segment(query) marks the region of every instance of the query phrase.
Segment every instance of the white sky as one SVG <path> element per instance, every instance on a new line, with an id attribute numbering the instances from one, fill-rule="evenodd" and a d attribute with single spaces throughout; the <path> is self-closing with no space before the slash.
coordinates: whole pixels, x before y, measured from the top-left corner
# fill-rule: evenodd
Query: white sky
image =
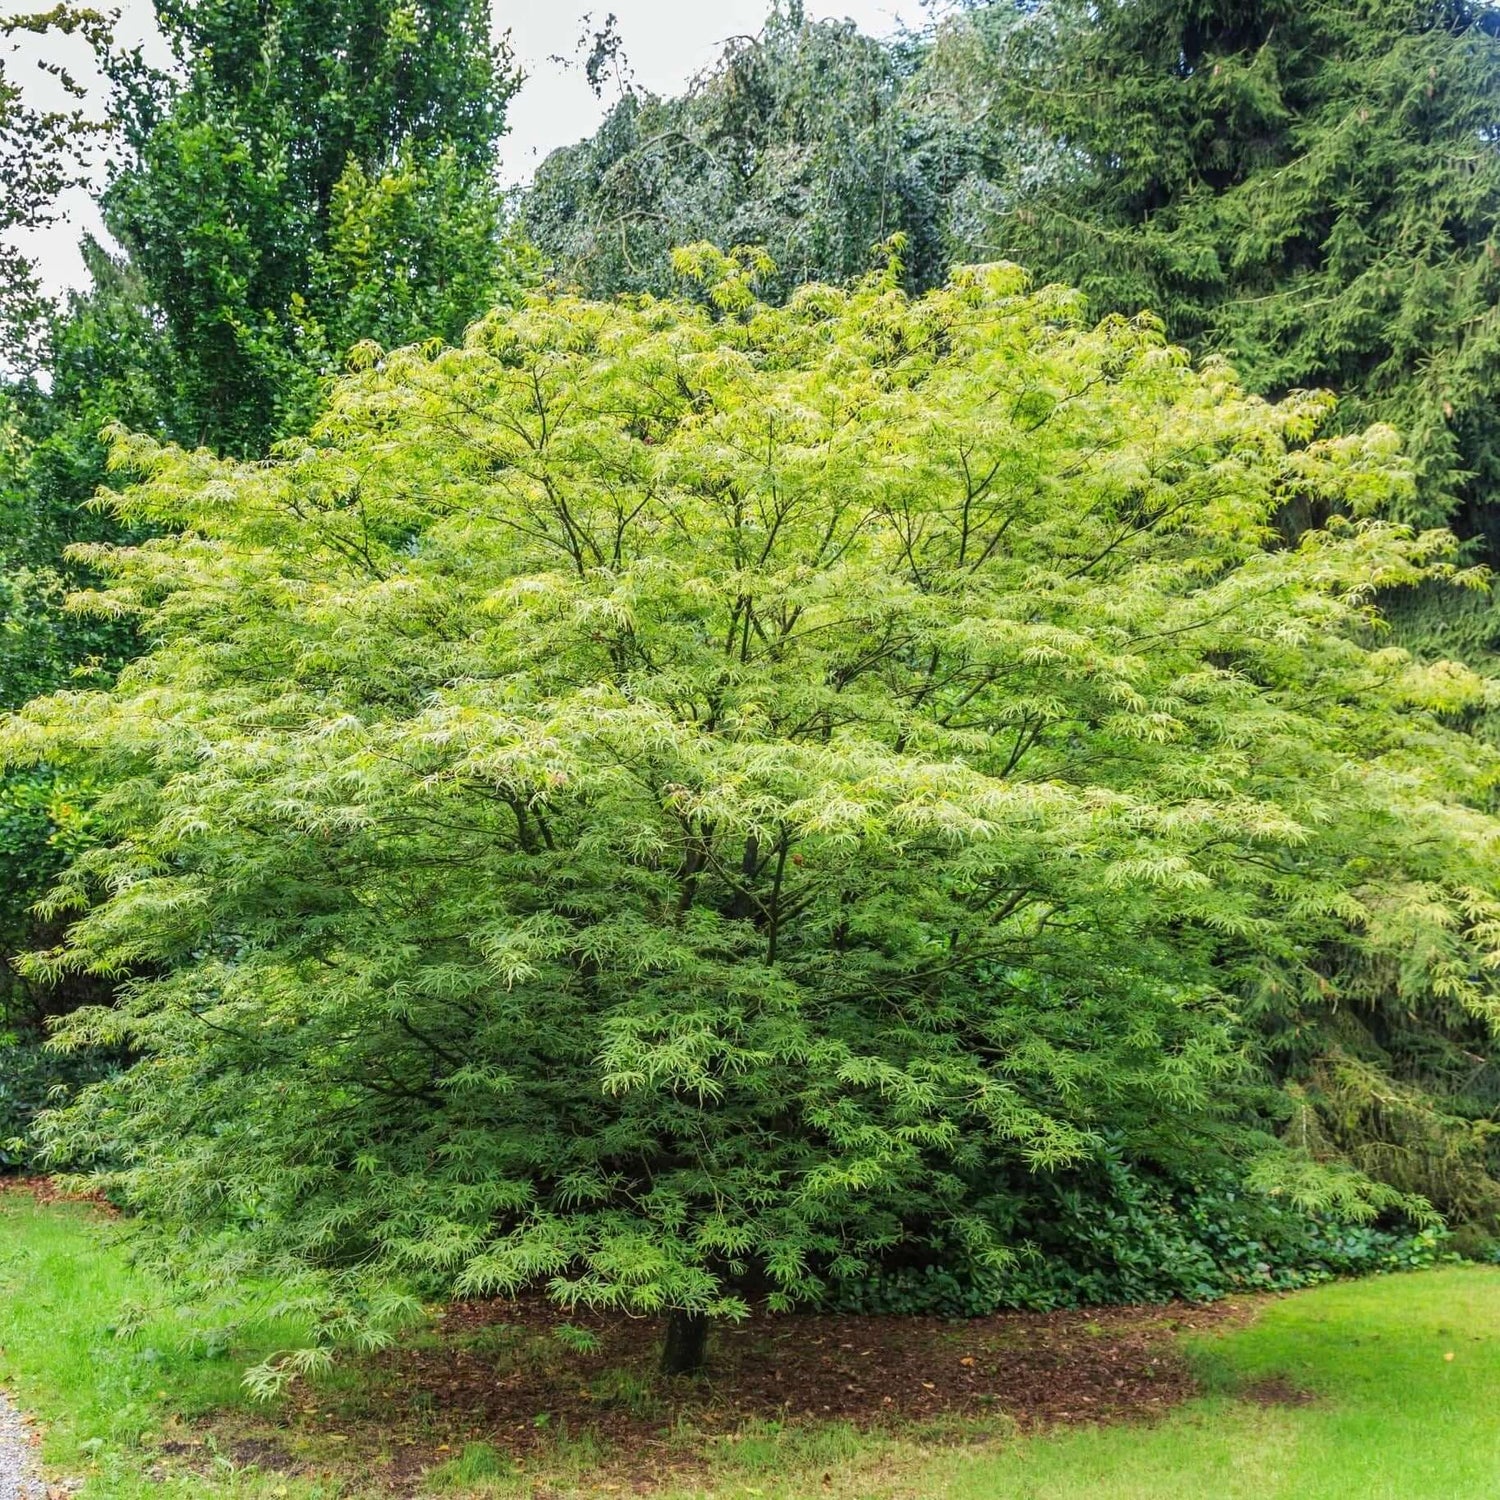
<path id="1" fill-rule="evenodd" d="M 587 137 L 598 125 L 608 101 L 595 100 L 578 67 L 566 68 L 550 60 L 555 54 L 574 59 L 586 9 L 591 10 L 596 27 L 612 10 L 637 86 L 661 94 L 672 94 L 714 60 L 726 39 L 759 31 L 771 0 L 494 0 L 498 30 L 509 31 L 512 47 L 528 78 L 510 109 L 510 130 L 502 144 L 502 174 L 508 182 L 523 182 L 552 149 Z M 77 245 L 86 230 L 102 236 L 98 214 L 86 190 L 67 195 L 58 223 L 16 239 L 36 260 L 47 287 L 53 291 L 80 284 L 86 278 Z M 82 79 L 91 76 L 86 49 L 73 39 L 24 39 L 9 70 L 34 103 L 56 107 L 61 95 L 53 81 L 34 66 L 45 52 L 50 61 L 66 63 Z M 868 33 L 881 36 L 922 19 L 921 0 L 808 0 L 804 8 L 813 18 L 849 17 Z M 125 43 L 145 42 L 149 58 L 165 63 L 165 48 L 154 34 L 151 0 L 119 0 L 122 15 L 118 35 Z"/>

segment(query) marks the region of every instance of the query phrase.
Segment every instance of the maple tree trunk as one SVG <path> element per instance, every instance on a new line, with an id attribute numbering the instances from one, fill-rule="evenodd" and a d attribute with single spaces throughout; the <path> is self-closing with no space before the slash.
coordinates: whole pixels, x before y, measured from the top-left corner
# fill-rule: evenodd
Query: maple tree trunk
<path id="1" fill-rule="evenodd" d="M 669 1313 L 662 1350 L 661 1370 L 664 1375 L 698 1375 L 705 1368 L 708 1333 L 708 1319 L 705 1314 L 674 1310 Z"/>

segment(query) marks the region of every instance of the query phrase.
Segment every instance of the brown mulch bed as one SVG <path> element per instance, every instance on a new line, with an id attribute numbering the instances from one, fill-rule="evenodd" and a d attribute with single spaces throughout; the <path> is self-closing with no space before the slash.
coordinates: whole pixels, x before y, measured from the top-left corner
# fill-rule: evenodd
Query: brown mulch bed
<path id="1" fill-rule="evenodd" d="M 24 1193 L 44 1205 L 66 1202 L 86 1203 L 112 1217 L 117 1212 L 101 1193 L 93 1192 L 80 1193 L 65 1191 L 52 1176 L 36 1174 L 32 1175 L 0 1175 L 0 1192 Z"/>
<path id="2" fill-rule="evenodd" d="M 1092 1309 L 1043 1314 L 1010 1313 L 960 1322 L 926 1317 L 830 1315 L 760 1316 L 714 1329 L 708 1376 L 701 1381 L 677 1380 L 667 1384 L 674 1408 L 703 1416 L 799 1416 L 866 1426 L 894 1419 L 909 1421 L 1004 1410 L 1024 1428 L 1135 1415 L 1186 1399 L 1195 1389 L 1171 1336 L 1233 1319 L 1243 1303 Z M 386 1361 L 391 1370 L 454 1394 L 492 1425 L 513 1428 L 543 1410 L 578 1418 L 600 1415 L 599 1404 L 584 1392 L 591 1378 L 621 1366 L 652 1376 L 660 1330 L 654 1321 L 564 1316 L 539 1299 L 455 1305 L 445 1314 L 445 1349 L 396 1353 Z M 598 1352 L 581 1357 L 557 1347 L 557 1362 L 571 1377 L 541 1389 L 529 1367 L 498 1374 L 493 1363 L 467 1349 L 475 1333 L 503 1326 L 545 1336 L 563 1320 L 588 1329 L 601 1340 Z"/>
<path id="3" fill-rule="evenodd" d="M 368 1376 L 358 1397 L 332 1401 L 313 1388 L 289 1404 L 275 1422 L 292 1448 L 316 1436 L 348 1439 L 348 1457 L 375 1446 L 390 1454 L 384 1481 L 393 1493 L 409 1493 L 423 1470 L 459 1453 L 466 1442 L 485 1441 L 532 1470 L 563 1435 L 592 1434 L 605 1450 L 601 1471 L 639 1492 L 702 1466 L 702 1445 L 755 1423 L 847 1423 L 863 1430 L 947 1430 L 948 1436 L 995 1435 L 993 1420 L 978 1430 L 975 1418 L 1001 1419 L 1002 1430 L 1154 1418 L 1197 1392 L 1175 1336 L 1241 1321 L 1254 1309 L 1250 1298 L 1207 1306 L 1176 1305 L 1007 1314 L 960 1322 L 918 1317 L 762 1315 L 714 1330 L 706 1378 L 665 1382 L 654 1373 L 660 1327 L 651 1321 L 562 1313 L 539 1298 L 453 1305 L 442 1315 L 439 1340 L 376 1355 L 363 1366 Z M 554 1332 L 564 1321 L 595 1335 L 599 1347 L 583 1354 L 564 1346 Z M 262 1468 L 286 1467 L 279 1454 L 246 1452 Z M 684 1447 L 684 1427 L 702 1438 L 698 1454 Z"/>

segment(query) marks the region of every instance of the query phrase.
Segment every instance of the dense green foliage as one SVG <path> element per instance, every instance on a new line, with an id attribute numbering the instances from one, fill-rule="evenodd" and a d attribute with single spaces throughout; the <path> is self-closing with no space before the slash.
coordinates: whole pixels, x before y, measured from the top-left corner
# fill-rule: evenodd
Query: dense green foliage
<path id="1" fill-rule="evenodd" d="M 82 1088 L 111 1075 L 124 1059 L 100 1049 L 87 1049 L 71 1054 L 61 1054 L 34 1038 L 0 1038 L 0 1169 L 14 1169 L 34 1164 L 29 1135 L 34 1119 L 46 1108 L 61 1106 Z"/>
<path id="2" fill-rule="evenodd" d="M 330 1337 L 393 1307 L 376 1289 L 489 1292 L 543 1280 L 564 1300 L 733 1314 L 757 1291 L 795 1301 L 917 1236 L 939 1234 L 998 1264 L 1006 1239 L 978 1206 L 996 1172 L 1066 1167 L 1113 1131 L 1138 1158 L 1223 1136 L 1289 1202 L 1367 1212 L 1392 1193 L 1247 1129 L 1245 1015 L 1311 1018 L 1378 997 L 1341 993 L 1336 950 L 1395 1006 L 1494 1017 L 1497 825 L 1478 803 L 1500 766 L 1484 745 L 1445 726 L 1486 697 L 1481 678 L 1380 645 L 1374 593 L 1446 569 L 1447 539 L 1353 518 L 1276 547 L 1271 518 L 1296 499 L 1369 515 L 1409 484 L 1389 431 L 1320 442 L 1321 397 L 1267 406 L 1216 364 L 1198 371 L 1145 320 L 1082 325 L 1071 293 L 1025 293 L 1019 272 L 979 268 L 917 302 L 882 275 L 850 293 L 811 287 L 778 311 L 750 300 L 747 269 L 703 247 L 679 257 L 718 307 L 545 298 L 475 326 L 461 349 L 376 356 L 340 385 L 311 438 L 271 464 L 237 464 L 121 436 L 116 459 L 145 477 L 119 501 L 123 519 L 165 534 L 87 557 L 112 580 L 94 608 L 140 615 L 154 646 L 109 689 L 38 700 L 5 730 L 9 757 L 93 772 L 99 842 L 74 860 L 53 902 L 79 921 L 32 972 L 131 976 L 117 1004 L 74 1014 L 67 1040 L 127 1046 L 143 1060 L 47 1127 L 57 1154 L 117 1153 L 105 1181 L 194 1265 L 260 1266 L 319 1309 Z"/>
<path id="3" fill-rule="evenodd" d="M 1326 1220 L 1247 1187 L 1233 1170 L 1180 1170 L 1176 1177 L 1134 1169 L 1115 1152 L 1109 1151 L 1083 1168 L 993 1184 L 986 1210 L 1018 1255 L 1006 1266 L 987 1266 L 966 1255 L 963 1247 L 938 1242 L 835 1290 L 833 1306 L 851 1311 L 973 1317 L 1008 1308 L 1044 1311 L 1082 1305 L 1211 1300 L 1243 1292 L 1294 1289 L 1342 1276 L 1421 1268 L 1451 1257 L 1447 1232 L 1433 1228 L 1385 1227 Z"/>
<path id="4" fill-rule="evenodd" d="M 79 103 L 59 110 L 30 105 L 21 79 L 0 68 L 0 296 L 0 472 L 0 705 L 10 709 L 65 680 L 72 669 L 116 648 L 121 631 L 105 622 L 71 620 L 61 607 L 71 579 L 60 563 L 64 543 L 103 534 L 98 525 L 79 524 L 36 492 L 48 490 L 51 476 L 30 475 L 39 413 L 52 400 L 35 382 L 43 365 L 48 383 L 69 382 L 48 333 L 57 311 L 42 293 L 36 267 L 10 239 L 12 232 L 39 228 L 55 221 L 59 193 L 84 181 L 86 153 L 99 128 Z M 48 889 L 64 862 L 55 812 L 66 796 L 45 767 L 25 773 L 0 778 L 0 860 L 5 872 L 0 898 L 0 1029 L 8 1020 L 37 1021 L 36 993 L 18 981 L 8 959 L 46 936 L 27 911 Z M 60 6 L 49 11 L 0 19 L 0 37 L 25 38 L 81 35 L 97 47 L 108 44 L 108 24 L 97 12 Z M 48 66 L 66 98 L 81 102 L 85 91 L 60 65 Z M 0 1104 L 0 1137 L 14 1136 L 14 1110 Z M 9 1058 L 0 1067 L 0 1094 L 15 1098 L 6 1076 L 11 1070 Z M 118 408 L 132 419 L 147 414 L 138 403 Z"/>
<path id="5" fill-rule="evenodd" d="M 1465 535 L 1489 535 L 1486 497 L 1500 478 L 1500 434 L 1491 402 L 1500 344 L 1493 310 L 1500 278 L 1494 229 L 1500 202 L 1500 14 L 1487 4 L 1394 0 L 1359 6 L 1225 0 L 1050 0 L 1034 5 L 969 3 L 925 35 L 884 44 L 778 6 L 760 37 L 735 43 L 699 85 L 673 101 L 626 95 L 592 141 L 555 153 L 536 176 L 525 211 L 536 240 L 591 292 L 670 287 L 670 245 L 692 236 L 768 246 L 781 271 L 778 286 L 857 275 L 875 243 L 898 229 L 911 238 L 908 275 L 918 288 L 940 280 L 950 259 L 1010 259 L 1086 292 L 1096 313 L 1156 311 L 1175 341 L 1231 356 L 1250 390 L 1275 395 L 1298 387 L 1335 389 L 1346 430 L 1389 420 L 1405 434 L 1419 481 L 1404 504 L 1423 523 L 1456 519 Z"/>
<path id="6" fill-rule="evenodd" d="M 989 116 L 1002 130 L 1045 143 L 1053 168 L 1009 195 L 990 229 L 996 250 L 1084 289 L 1100 312 L 1149 306 L 1165 318 L 1172 337 L 1231 356 L 1250 388 L 1273 393 L 1297 387 L 1327 387 L 1339 392 L 1346 427 L 1383 419 L 1400 427 L 1416 464 L 1415 513 L 1427 521 L 1447 519 L 1461 493 L 1472 502 L 1467 524 L 1484 531 L 1488 497 L 1500 479 L 1500 434 L 1491 397 L 1500 367 L 1500 250 L 1495 239 L 1500 163 L 1493 146 L 1500 117 L 1500 14 L 1487 4 L 1387 0 L 1356 6 L 1276 0 L 1142 0 L 1096 7 L 1080 0 L 1051 0 L 1015 25 L 1006 6 L 976 10 L 965 38 L 995 87 Z"/>
<path id="7" fill-rule="evenodd" d="M 491 43 L 488 0 L 348 0 L 247 5 L 230 0 L 161 0 L 156 15 L 176 58 L 176 73 L 156 74 L 133 55 L 113 58 L 116 121 L 128 155 L 102 198 L 106 221 L 144 279 L 146 295 L 164 322 L 177 373 L 168 429 L 182 440 L 242 454 L 259 454 L 274 437 L 302 429 L 317 400 L 318 382 L 351 344 L 367 337 L 402 343 L 433 336 L 453 338 L 503 290 L 493 155 L 516 78 L 504 49 Z"/>
<path id="8" fill-rule="evenodd" d="M 925 34 L 881 45 L 778 7 L 760 37 L 735 44 L 711 73 L 679 100 L 624 99 L 593 140 L 553 155 L 527 198 L 527 223 L 563 273 L 595 292 L 672 286 L 668 226 L 680 223 L 723 244 L 758 240 L 780 248 L 781 271 L 757 283 L 772 298 L 802 280 L 847 277 L 879 233 L 896 226 L 910 236 L 905 283 L 929 286 L 951 258 L 1017 260 L 1036 275 L 1083 288 L 1095 313 L 1153 311 L 1197 354 L 1226 354 L 1249 389 L 1268 395 L 1324 385 L 1339 397 L 1332 421 L 1345 432 L 1385 419 L 1399 428 L 1416 483 L 1387 498 L 1390 516 L 1429 523 L 1447 518 L 1481 558 L 1493 552 L 1488 506 L 1496 477 L 1496 325 L 1500 21 L 1492 7 L 1393 0 L 1363 6 L 1220 3 L 1216 0 L 1054 0 L 1024 5 L 992 0 L 951 9 Z M 1265 1017 L 1274 1071 L 1296 1082 L 1297 1131 L 1314 1150 L 1341 1152 L 1387 1180 L 1425 1193 L 1455 1217 L 1493 1222 L 1500 1205 L 1493 1138 L 1500 1086 L 1487 1031 L 1459 1010 L 1414 1012 L 1389 1002 L 1390 982 L 1336 952 L 1325 956 L 1340 990 L 1363 1003 L 1305 1014 L 1280 1003 Z M 1498 626 L 1488 592 L 1425 588 L 1387 597 L 1399 639 L 1432 656 L 1462 655 L 1488 674 Z M 1320 521 L 1327 498 L 1299 497 L 1280 517 L 1287 536 Z M 1480 711 L 1466 725 L 1493 739 L 1493 715 Z"/>

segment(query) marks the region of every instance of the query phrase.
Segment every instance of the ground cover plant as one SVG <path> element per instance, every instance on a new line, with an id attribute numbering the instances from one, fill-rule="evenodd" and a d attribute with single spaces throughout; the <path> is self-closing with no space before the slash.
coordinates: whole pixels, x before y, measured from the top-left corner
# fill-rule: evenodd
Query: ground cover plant
<path id="1" fill-rule="evenodd" d="M 950 1322 L 902 1318 L 810 1319 L 808 1337 L 790 1337 L 786 1322 L 733 1335 L 734 1376 L 708 1383 L 663 1381 L 639 1341 L 601 1321 L 612 1354 L 564 1348 L 541 1301 L 456 1308 L 419 1339 L 263 1405 L 238 1382 L 246 1358 L 290 1331 L 265 1325 L 243 1343 L 201 1342 L 161 1300 L 163 1289 L 129 1265 L 96 1208 L 15 1189 L 0 1196 L 0 1378 L 43 1422 L 50 1473 L 84 1481 L 83 1496 L 336 1500 L 392 1494 L 456 1497 L 650 1495 L 690 1496 L 1106 1496 L 1114 1500 L 1181 1495 L 1483 1497 L 1500 1471 L 1489 1405 L 1500 1354 L 1495 1335 L 1500 1272 L 1471 1266 L 1368 1280 L 1212 1309 L 1177 1307 Z M 529 1407 L 518 1396 L 527 1380 L 538 1396 Z"/>
<path id="2" fill-rule="evenodd" d="M 597 304 L 550 292 L 475 326 L 461 349 L 370 350 L 307 440 L 268 463 L 234 463 L 120 434 L 115 460 L 143 477 L 119 502 L 124 520 L 162 535 L 85 554 L 111 581 L 86 607 L 136 616 L 154 646 L 109 689 L 37 700 L 5 727 L 11 761 L 90 768 L 92 845 L 74 859 L 51 906 L 76 917 L 65 946 L 32 959 L 38 978 L 75 970 L 120 982 L 117 1003 L 76 1011 L 63 1042 L 124 1047 L 141 1060 L 48 1121 L 53 1158 L 94 1166 L 180 1274 L 270 1278 L 317 1338 L 260 1369 L 267 1387 L 322 1363 L 339 1340 L 376 1340 L 420 1299 L 545 1287 L 565 1305 L 668 1314 L 668 1368 L 699 1364 L 707 1319 L 803 1302 L 936 1238 L 991 1269 L 1013 1254 L 993 1186 L 1000 1176 L 1086 1163 L 1113 1137 L 1145 1162 L 1220 1151 L 1263 1188 L 1356 1215 L 1414 1202 L 1275 1136 L 1277 1080 L 1257 1074 L 1253 1025 L 1305 1026 L 1378 992 L 1409 1008 L 1492 1016 L 1496 918 L 1491 751 L 1446 725 L 1487 693 L 1480 677 L 1383 646 L 1373 596 L 1451 569 L 1448 540 L 1366 518 L 1411 482 L 1389 431 L 1319 441 L 1325 398 L 1247 398 L 1224 366 L 1193 367 L 1148 318 L 1082 322 L 1076 298 L 1006 267 L 974 268 L 918 301 L 901 293 L 896 266 L 849 291 L 810 287 L 779 309 L 754 300 L 754 266 L 702 246 L 680 257 L 699 301 Z M 1342 515 L 1286 547 L 1273 519 L 1309 496 Z"/>

